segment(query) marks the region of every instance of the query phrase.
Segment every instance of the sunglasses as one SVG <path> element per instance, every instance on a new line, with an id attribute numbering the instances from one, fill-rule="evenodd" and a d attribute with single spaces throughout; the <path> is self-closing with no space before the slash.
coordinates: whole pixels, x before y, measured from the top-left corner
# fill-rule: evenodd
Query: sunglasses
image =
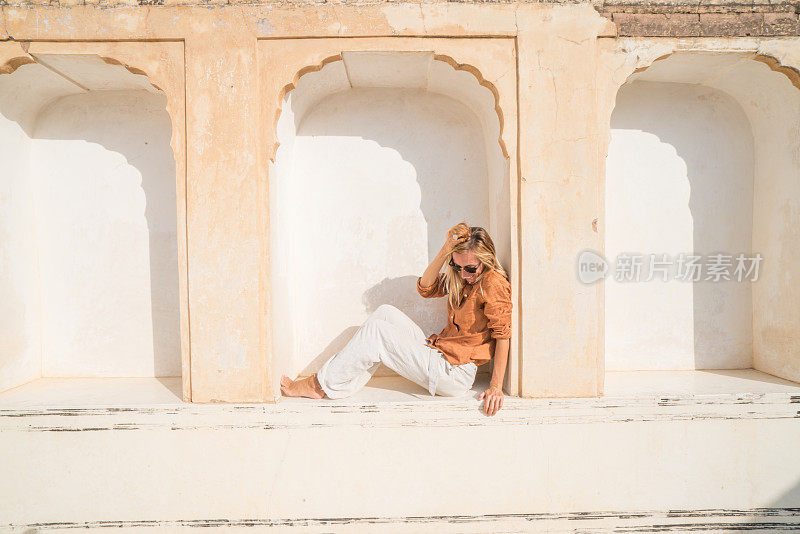
<path id="1" fill-rule="evenodd" d="M 463 269 L 467 273 L 471 274 L 475 274 L 480 266 L 480 264 L 476 266 L 460 266 L 454 263 L 451 257 L 449 265 L 454 268 L 458 273 Z"/>

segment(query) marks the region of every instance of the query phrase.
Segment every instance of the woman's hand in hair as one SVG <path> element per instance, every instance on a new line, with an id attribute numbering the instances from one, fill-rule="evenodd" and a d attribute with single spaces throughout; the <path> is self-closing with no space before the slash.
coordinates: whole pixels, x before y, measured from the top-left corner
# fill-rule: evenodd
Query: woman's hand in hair
<path id="1" fill-rule="evenodd" d="M 452 252 L 457 245 L 469 238 L 470 233 L 469 226 L 463 223 L 459 223 L 448 230 L 445 237 L 445 242 L 442 248 L 443 252 L 448 255 Z"/>

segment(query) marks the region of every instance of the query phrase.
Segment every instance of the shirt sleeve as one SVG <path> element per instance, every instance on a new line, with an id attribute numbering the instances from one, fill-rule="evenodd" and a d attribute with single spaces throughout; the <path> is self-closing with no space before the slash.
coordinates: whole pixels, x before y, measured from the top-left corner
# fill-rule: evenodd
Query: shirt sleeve
<path id="1" fill-rule="evenodd" d="M 486 284 L 484 295 L 485 300 L 484 311 L 488 321 L 488 327 L 491 333 L 491 337 L 495 339 L 509 339 L 511 336 L 511 314 L 512 310 L 511 291 L 510 282 L 501 275 L 494 278 Z"/>
<path id="2" fill-rule="evenodd" d="M 426 287 L 421 285 L 421 277 L 418 277 L 417 284 L 417 290 L 420 295 L 425 298 L 437 298 L 446 295 L 446 291 L 444 287 L 443 273 L 438 273 L 436 280 L 431 286 Z"/>

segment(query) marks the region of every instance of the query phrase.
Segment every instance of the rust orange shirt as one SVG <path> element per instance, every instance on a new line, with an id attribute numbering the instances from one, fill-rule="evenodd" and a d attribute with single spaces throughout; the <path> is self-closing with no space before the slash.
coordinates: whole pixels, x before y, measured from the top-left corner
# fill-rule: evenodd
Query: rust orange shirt
<path id="1" fill-rule="evenodd" d="M 503 275 L 493 270 L 488 270 L 479 281 L 472 284 L 465 284 L 460 305 L 453 310 L 448 298 L 447 307 L 448 321 L 441 333 L 432 335 L 428 345 L 439 350 L 447 361 L 455 365 L 460 365 L 472 362 L 479 366 L 489 361 L 493 356 L 497 339 L 509 339 L 511 335 L 511 314 L 512 308 L 510 283 Z M 448 295 L 444 286 L 443 273 L 439 273 L 435 283 L 427 287 L 421 285 L 421 276 L 417 281 L 417 292 L 424 298 L 436 298 Z"/>

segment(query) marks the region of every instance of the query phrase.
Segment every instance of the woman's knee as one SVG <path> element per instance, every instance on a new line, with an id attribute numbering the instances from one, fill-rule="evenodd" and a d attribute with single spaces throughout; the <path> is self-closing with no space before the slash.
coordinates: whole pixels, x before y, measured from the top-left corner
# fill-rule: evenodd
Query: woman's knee
<path id="1" fill-rule="evenodd" d="M 377 313 L 387 314 L 394 313 L 400 311 L 399 309 L 394 306 L 393 305 L 384 303 L 384 304 L 379 305 L 375 311 Z"/>
<path id="2" fill-rule="evenodd" d="M 398 309 L 394 306 L 390 304 L 381 304 L 374 310 L 370 316 L 370 318 L 376 318 L 385 320 L 389 322 L 394 322 L 392 319 L 397 317 L 398 312 L 403 313 Z"/>

